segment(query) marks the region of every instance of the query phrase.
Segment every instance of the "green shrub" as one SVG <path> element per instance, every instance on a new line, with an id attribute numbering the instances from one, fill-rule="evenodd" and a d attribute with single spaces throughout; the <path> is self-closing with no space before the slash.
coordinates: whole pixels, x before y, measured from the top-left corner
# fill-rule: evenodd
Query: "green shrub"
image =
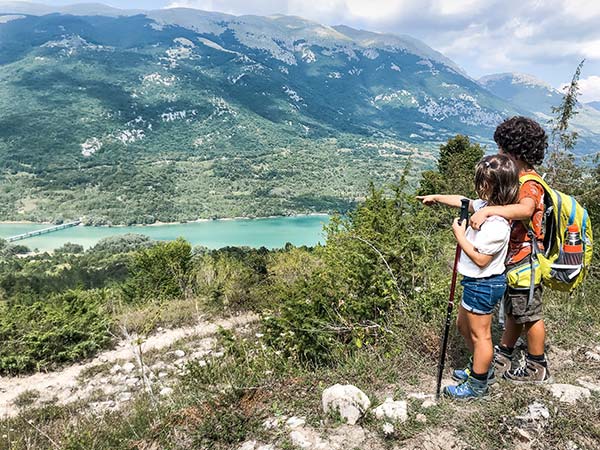
<path id="1" fill-rule="evenodd" d="M 122 287 L 125 298 L 131 302 L 140 302 L 170 300 L 180 298 L 187 294 L 191 272 L 192 251 L 190 244 L 182 239 L 170 242 L 161 242 L 149 248 L 138 250 L 129 265 L 129 277 Z"/>
<path id="2" fill-rule="evenodd" d="M 268 342 L 289 354 L 314 363 L 321 363 L 332 359 L 337 352 L 374 344 L 385 339 L 389 334 L 385 325 L 391 316 L 400 316 L 407 327 L 412 317 L 418 317 L 421 321 L 434 318 L 447 298 L 436 294 L 445 288 L 450 273 L 446 265 L 450 240 L 449 228 L 441 229 L 436 211 L 426 210 L 410 196 L 402 192 L 402 185 L 395 188 L 391 197 L 372 187 L 369 196 L 363 204 L 345 218 L 333 218 L 327 228 L 327 244 L 315 252 L 319 259 L 312 269 L 295 278 L 284 271 L 279 271 L 288 281 L 269 280 L 277 288 L 270 292 L 276 296 L 264 318 L 265 335 Z"/>
<path id="3" fill-rule="evenodd" d="M 110 318 L 105 307 L 107 302 L 108 292 L 104 290 L 83 291 L 73 290 L 52 297 L 46 301 L 39 301 L 29 305 L 18 304 L 10 306 L 4 305 L 0 307 L 0 373 L 14 373 L 51 368 L 58 364 L 74 361 L 91 356 L 110 342 Z"/>

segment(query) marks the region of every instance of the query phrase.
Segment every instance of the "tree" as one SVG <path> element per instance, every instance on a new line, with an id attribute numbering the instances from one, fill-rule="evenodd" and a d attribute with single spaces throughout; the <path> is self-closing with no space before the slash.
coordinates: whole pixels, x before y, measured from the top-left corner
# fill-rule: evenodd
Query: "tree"
<path id="1" fill-rule="evenodd" d="M 468 197 L 475 197 L 474 186 L 474 179 L 475 167 L 477 163 L 484 155 L 484 149 L 478 144 L 472 143 L 468 137 L 463 135 L 457 135 L 446 143 L 440 146 L 440 153 L 438 161 L 437 170 L 423 172 L 418 195 L 424 195 L 436 193 L 458 194 L 462 194 Z"/>
<path id="2" fill-rule="evenodd" d="M 546 166 L 547 180 L 557 189 L 576 195 L 582 192 L 581 182 L 582 170 L 577 164 L 573 152 L 578 140 L 578 133 L 570 128 L 570 120 L 578 114 L 579 80 L 582 68 L 585 60 L 582 60 L 577 67 L 570 84 L 565 86 L 563 98 L 559 106 L 552 107 L 552 113 L 556 116 L 547 123 L 552 126 L 551 137 L 551 148 L 547 160 Z"/>

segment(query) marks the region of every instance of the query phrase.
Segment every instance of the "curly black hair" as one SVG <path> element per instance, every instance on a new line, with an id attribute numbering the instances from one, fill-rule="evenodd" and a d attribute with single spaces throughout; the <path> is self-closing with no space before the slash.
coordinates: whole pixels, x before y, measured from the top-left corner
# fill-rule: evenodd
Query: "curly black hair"
<path id="1" fill-rule="evenodd" d="M 546 133 L 539 123 L 529 118 L 521 116 L 516 116 L 506 120 L 497 127 L 494 134 L 494 140 L 502 151 L 506 152 L 514 157 L 534 166 L 542 163 L 544 159 L 544 155 L 548 145 L 548 138 Z"/>

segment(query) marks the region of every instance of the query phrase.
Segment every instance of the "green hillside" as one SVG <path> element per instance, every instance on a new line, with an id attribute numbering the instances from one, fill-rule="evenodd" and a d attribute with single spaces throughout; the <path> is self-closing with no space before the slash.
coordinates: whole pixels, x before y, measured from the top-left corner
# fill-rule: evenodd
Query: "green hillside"
<path id="1" fill-rule="evenodd" d="M 345 211 L 365 196 L 369 182 L 388 183 L 398 180 L 410 161 L 410 180 L 433 163 L 439 143 L 458 133 L 469 134 L 476 142 L 489 143 L 494 127 L 505 117 L 523 110 L 497 97 L 465 75 L 452 61 L 413 38 L 372 33 L 341 26 L 332 28 L 295 17 L 234 16 L 183 9 L 171 9 L 141 13 L 98 9 L 98 4 L 69 9 L 69 13 L 36 15 L 33 5 L 24 10 L 15 3 L 0 3 L 0 176 L 0 220 L 63 220 L 84 217 L 85 222 L 121 224 L 188 220 L 200 218 Z"/>

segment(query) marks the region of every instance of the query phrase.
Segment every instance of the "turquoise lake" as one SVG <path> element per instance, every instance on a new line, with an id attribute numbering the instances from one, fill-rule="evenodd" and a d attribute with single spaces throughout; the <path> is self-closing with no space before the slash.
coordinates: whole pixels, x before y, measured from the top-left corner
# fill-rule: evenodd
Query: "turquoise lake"
<path id="1" fill-rule="evenodd" d="M 172 240 L 182 237 L 195 246 L 202 245 L 213 249 L 229 246 L 240 246 L 278 248 L 289 242 L 297 246 L 304 245 L 312 246 L 324 242 L 323 225 L 329 221 L 329 217 L 324 215 L 300 216 L 254 219 L 217 220 L 171 225 L 115 227 L 89 227 L 79 226 L 15 242 L 40 251 L 57 249 L 67 242 L 79 244 L 89 248 L 105 237 L 129 233 L 144 234 L 155 240 Z M 0 237 L 4 238 L 52 226 L 45 224 L 0 224 Z"/>

